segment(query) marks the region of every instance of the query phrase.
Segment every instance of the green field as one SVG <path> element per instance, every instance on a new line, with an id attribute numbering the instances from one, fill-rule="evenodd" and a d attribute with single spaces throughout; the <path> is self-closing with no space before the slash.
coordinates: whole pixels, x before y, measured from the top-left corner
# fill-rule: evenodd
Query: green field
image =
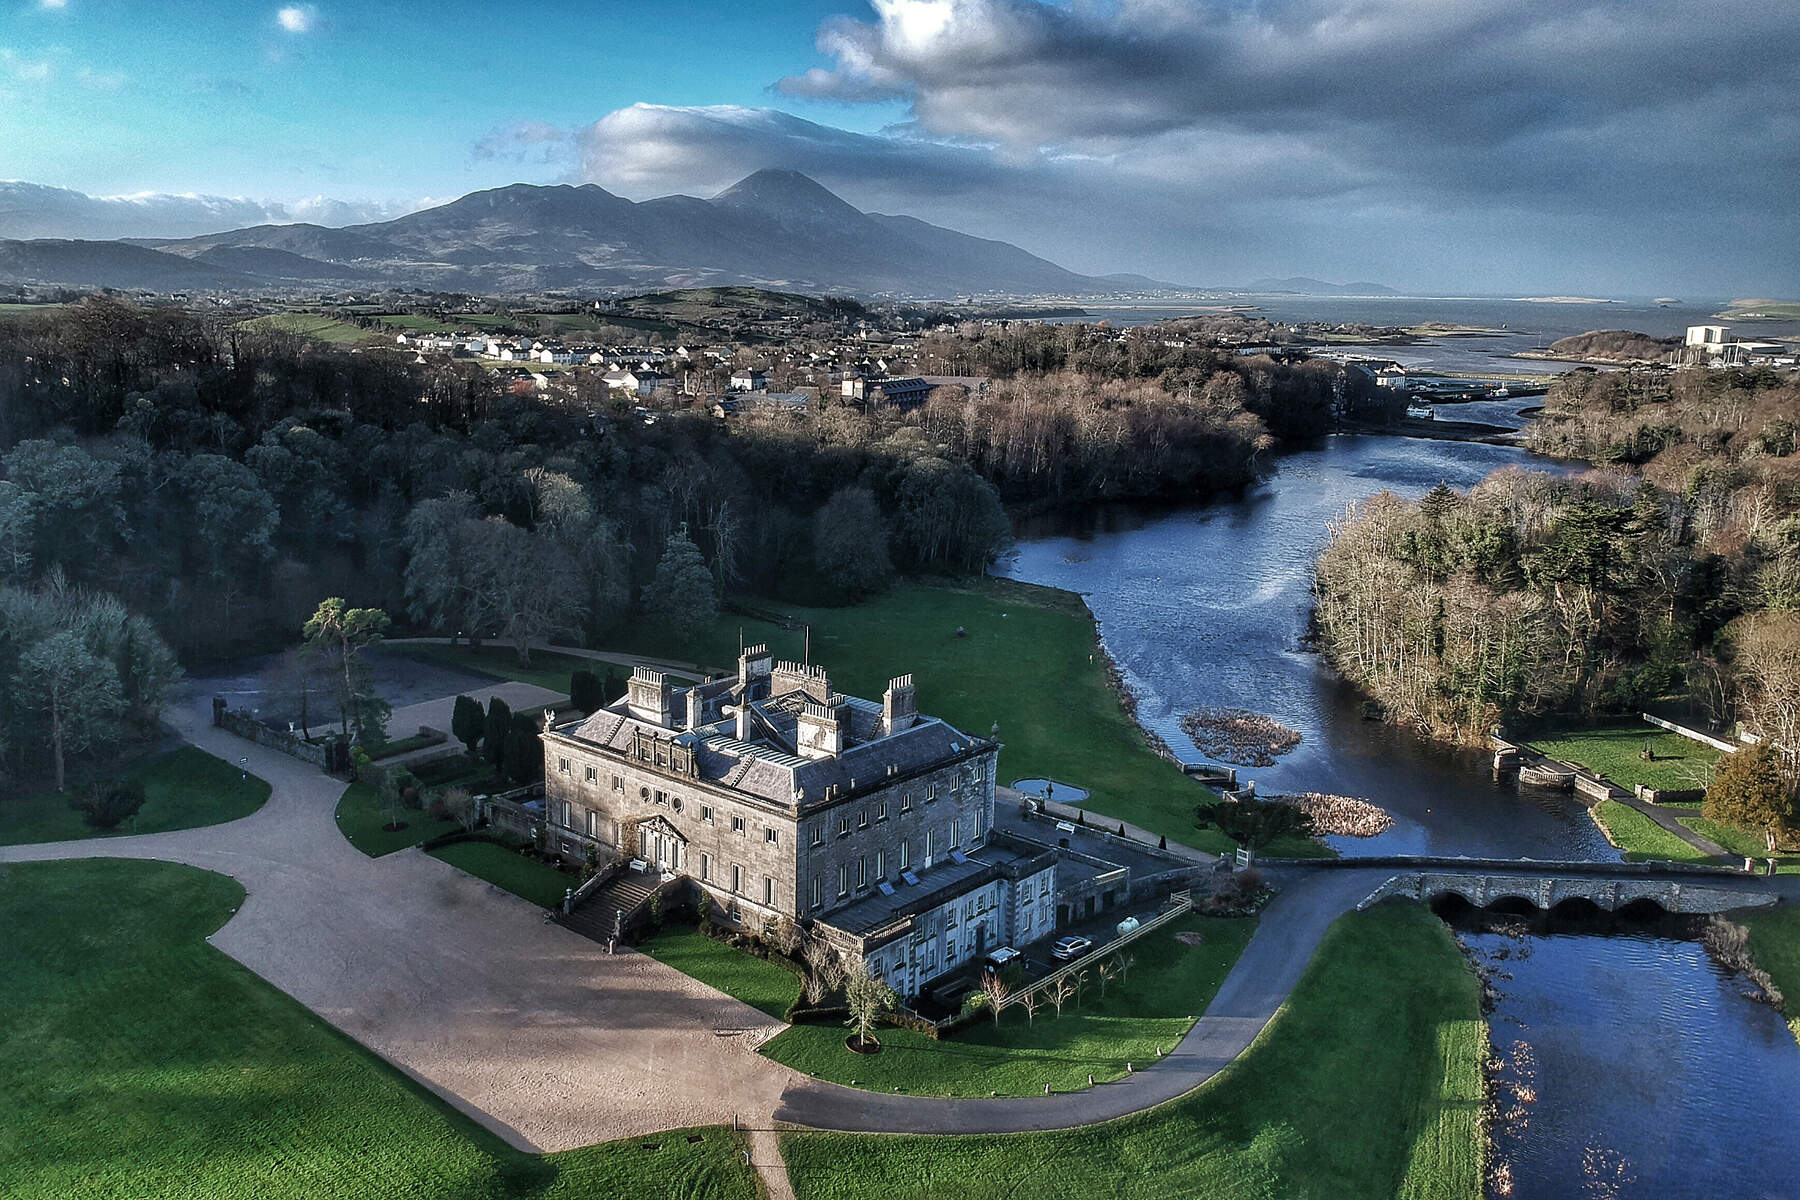
<path id="1" fill-rule="evenodd" d="M 1732 320 L 1758 320 L 1787 321 L 1800 320 L 1800 302 L 1748 299 L 1735 301 L 1724 311 L 1713 315 L 1715 319 Z"/>
<path id="2" fill-rule="evenodd" d="M 347 346 L 379 341 L 393 342 L 391 337 L 385 337 L 380 331 L 361 328 L 352 323 L 319 313 L 285 312 L 251 319 L 242 323 L 245 328 L 277 331 L 334 345 Z"/>
<path id="3" fill-rule="evenodd" d="M 781 1021 L 789 1007 L 800 993 L 800 977 L 783 966 L 723 944 L 700 934 L 694 926 L 669 926 L 638 948 L 664 963 Z"/>
<path id="4" fill-rule="evenodd" d="M 1660 789 L 1704 788 L 1710 780 L 1710 772 L 1720 753 L 1708 746 L 1640 722 L 1589 728 L 1578 727 L 1551 730 L 1531 738 L 1528 744 L 1553 758 L 1581 765 L 1630 791 L 1639 785 Z M 1655 753 L 1654 761 L 1643 761 L 1640 753 L 1647 741 Z"/>
<path id="5" fill-rule="evenodd" d="M 1695 816 L 1679 818 L 1679 823 L 1718 844 L 1734 855 L 1762 860 L 1768 857 L 1767 842 L 1761 833 Z M 1794 857 L 1791 839 L 1781 844 L 1777 856 L 1777 872 L 1783 874 L 1800 873 L 1800 857 Z"/>
<path id="6" fill-rule="evenodd" d="M 337 803 L 335 813 L 339 830 L 352 845 L 371 857 L 378 857 L 462 828 L 451 820 L 433 820 L 425 811 L 401 808 L 399 816 L 405 827 L 391 832 L 382 827 L 389 822 L 391 814 L 374 787 L 364 783 L 352 783 L 344 792 Z"/>
<path id="7" fill-rule="evenodd" d="M 243 902 L 242 887 L 222 876 L 166 863 L 91 861 L 0 866 L 0 929 L 6 929 L 6 969 L 0 972 L 0 1113 L 0 1192 L 10 1200 L 274 1200 L 455 1198 L 459 1200 L 575 1200 L 599 1196 L 755 1198 L 758 1180 L 741 1162 L 744 1142 L 728 1129 L 682 1131 L 545 1156 L 516 1152 L 203 941 Z"/>
<path id="8" fill-rule="evenodd" d="M 511 647 L 489 643 L 474 649 L 438 643 L 391 642 L 383 644 L 382 651 L 400 654 L 489 678 L 522 682 L 545 688 L 567 696 L 570 690 L 570 675 L 577 670 L 587 669 L 604 678 L 610 664 L 594 660 L 533 650 L 530 666 L 520 666 L 516 652 Z M 611 667 L 622 678 L 629 678 L 629 668 Z"/>
<path id="9" fill-rule="evenodd" d="M 781 607 L 792 629 L 726 612 L 693 640 L 674 641 L 643 625 L 614 649 L 728 668 L 738 658 L 739 630 L 750 643 L 767 642 L 777 657 L 800 659 L 805 649 L 804 625 L 811 625 L 812 662 L 828 667 L 837 690 L 878 699 L 892 676 L 914 673 L 920 709 L 973 734 L 986 735 L 997 725 L 1002 744 L 999 781 L 1047 776 L 1091 790 L 1091 809 L 1206 851 L 1228 852 L 1235 844 L 1214 828 L 1196 829 L 1193 809 L 1211 794 L 1152 751 L 1120 704 L 1103 671 L 1091 614 L 1075 594 L 1001 579 L 964 582 L 907 583 L 874 600 L 846 608 Z M 1330 853 L 1312 841 L 1289 841 L 1264 848 L 1268 856 Z"/>
<path id="10" fill-rule="evenodd" d="M 1144 1114 L 1080 1130 L 1003 1136 L 870 1136 L 793 1132 L 781 1135 L 791 1180 L 801 1200 L 859 1200 L 894 1197 L 1173 1200 L 1190 1197 L 1475 1200 L 1483 1194 L 1484 1149 L 1482 1064 L 1489 1050 L 1477 985 L 1446 927 L 1421 907 L 1386 905 L 1343 917 L 1334 925 L 1287 1005 L 1247 1053 L 1202 1090 Z"/>
<path id="11" fill-rule="evenodd" d="M 560 907 L 567 891 L 580 883 L 579 877 L 491 841 L 483 840 L 467 840 L 446 845 L 428 852 L 433 856 L 525 900 L 544 908 Z"/>
<path id="12" fill-rule="evenodd" d="M 1703 862 L 1710 861 L 1709 857 L 1682 839 L 1662 828 L 1640 812 L 1621 803 L 1608 799 L 1599 802 L 1594 811 L 1595 819 L 1609 835 L 1612 842 L 1623 850 L 1626 861 L 1648 861 Z"/>
<path id="13" fill-rule="evenodd" d="M 904 1028 L 880 1028 L 881 1054 L 870 1056 L 853 1055 L 845 1046 L 847 1031 L 841 1024 L 793 1026 L 762 1047 L 762 1052 L 781 1063 L 824 1079 L 881 1091 L 946 1096 L 1041 1095 L 1047 1083 L 1055 1092 L 1085 1089 L 1090 1074 L 1098 1083 L 1125 1076 L 1128 1063 L 1145 1064 L 1180 1041 L 1211 1000 L 1254 931 L 1255 920 L 1190 916 L 1146 937 L 1130 951 L 1137 961 L 1126 979 L 1110 982 L 1103 999 L 1092 970 L 1080 1007 L 1071 1001 L 1060 1018 L 1046 1004 L 1031 1021 L 1017 1004 L 1003 1012 L 998 1027 L 989 1018 L 939 1042 Z M 1192 947 L 1175 940 L 1177 930 L 1204 933 L 1204 944 Z"/>
<path id="14" fill-rule="evenodd" d="M 147 800 L 135 820 L 128 819 L 113 831 L 96 830 L 68 805 L 69 793 L 43 792 L 16 799 L 0 799 L 0 845 L 48 842 L 133 833 L 155 833 L 214 824 L 246 816 L 260 808 L 270 796 L 270 785 L 255 776 L 244 777 L 240 769 L 193 747 L 185 747 L 156 756 L 124 772 L 127 776 L 143 780 Z"/>
<path id="15" fill-rule="evenodd" d="M 1741 922 L 1749 929 L 1749 947 L 1756 964 L 1769 974 L 1784 997 L 1782 1010 L 1796 1039 L 1800 1041 L 1800 910 L 1789 904 L 1778 908 L 1749 914 Z"/>

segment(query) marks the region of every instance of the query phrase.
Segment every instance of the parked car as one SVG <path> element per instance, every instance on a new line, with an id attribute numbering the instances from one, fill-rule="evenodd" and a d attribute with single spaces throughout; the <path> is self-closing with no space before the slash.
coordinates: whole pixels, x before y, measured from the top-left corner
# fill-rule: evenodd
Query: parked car
<path id="1" fill-rule="evenodd" d="M 1051 951 L 1054 958 L 1061 960 L 1071 960 L 1089 951 L 1094 945 L 1089 938 L 1078 936 L 1065 936 L 1054 943 Z"/>
<path id="2" fill-rule="evenodd" d="M 983 965 L 986 969 L 996 972 L 1001 972 L 1010 964 L 1021 959 L 1023 955 L 1016 949 L 1009 946 L 1003 946 L 986 955 L 983 960 Z"/>

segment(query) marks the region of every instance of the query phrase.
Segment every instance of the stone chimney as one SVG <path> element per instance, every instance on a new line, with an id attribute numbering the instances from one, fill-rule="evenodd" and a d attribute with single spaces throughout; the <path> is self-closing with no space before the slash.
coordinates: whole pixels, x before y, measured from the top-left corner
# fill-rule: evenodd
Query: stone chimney
<path id="1" fill-rule="evenodd" d="M 741 651 L 738 664 L 738 685 L 746 690 L 754 681 L 769 679 L 772 671 L 772 659 L 765 643 L 745 648 Z"/>
<path id="2" fill-rule="evenodd" d="M 666 729 L 672 726 L 672 689 L 665 673 L 645 666 L 635 667 L 627 692 L 628 711 L 632 716 Z"/>
<path id="3" fill-rule="evenodd" d="M 849 724 L 848 706 L 843 695 L 834 695 L 824 704 L 809 699 L 804 704 L 797 720 L 796 740 L 798 753 L 805 758 L 814 759 L 834 757 L 842 753 L 848 740 Z"/>
<path id="4" fill-rule="evenodd" d="M 771 698 L 778 697 L 802 691 L 811 699 L 823 703 L 829 702 L 834 695 L 827 671 L 822 667 L 787 661 L 776 661 L 773 665 L 771 679 Z"/>
<path id="5" fill-rule="evenodd" d="M 686 701 L 686 727 L 691 730 L 696 728 L 704 723 L 704 703 L 699 686 L 694 686 L 687 689 L 685 697 Z"/>
<path id="6" fill-rule="evenodd" d="M 882 735 L 888 736 L 909 728 L 916 723 L 918 714 L 916 694 L 911 673 L 890 679 L 883 701 Z"/>

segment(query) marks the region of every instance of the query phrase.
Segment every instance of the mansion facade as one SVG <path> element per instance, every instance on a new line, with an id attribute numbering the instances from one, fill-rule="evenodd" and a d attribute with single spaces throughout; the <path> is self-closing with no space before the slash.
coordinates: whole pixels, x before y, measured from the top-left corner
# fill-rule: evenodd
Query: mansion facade
<path id="1" fill-rule="evenodd" d="M 564 853 L 602 852 L 688 878 L 709 894 L 718 911 L 753 927 L 775 917 L 803 923 L 906 997 L 917 997 L 930 981 L 1004 945 L 1024 945 L 1054 930 L 1058 852 L 995 830 L 997 744 L 919 712 L 912 676 L 893 677 L 879 702 L 840 694 L 822 666 L 776 661 L 759 645 L 742 651 L 735 676 L 679 688 L 654 668 L 635 668 L 624 697 L 584 718 L 553 724 L 544 731 L 546 816 L 553 840 Z"/>

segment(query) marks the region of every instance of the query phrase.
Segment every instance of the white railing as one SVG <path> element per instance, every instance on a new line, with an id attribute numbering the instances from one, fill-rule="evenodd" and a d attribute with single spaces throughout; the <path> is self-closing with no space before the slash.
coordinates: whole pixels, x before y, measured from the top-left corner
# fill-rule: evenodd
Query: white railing
<path id="1" fill-rule="evenodd" d="M 1142 937 L 1191 912 L 1193 908 L 1192 891 L 1184 890 L 1171 894 L 1171 905 L 1155 916 L 1093 951 L 1040 978 L 1021 986 L 996 1006 L 1001 1012 L 1019 1002 L 1027 995 L 1052 986 L 1090 965 L 1103 959 Z"/>

